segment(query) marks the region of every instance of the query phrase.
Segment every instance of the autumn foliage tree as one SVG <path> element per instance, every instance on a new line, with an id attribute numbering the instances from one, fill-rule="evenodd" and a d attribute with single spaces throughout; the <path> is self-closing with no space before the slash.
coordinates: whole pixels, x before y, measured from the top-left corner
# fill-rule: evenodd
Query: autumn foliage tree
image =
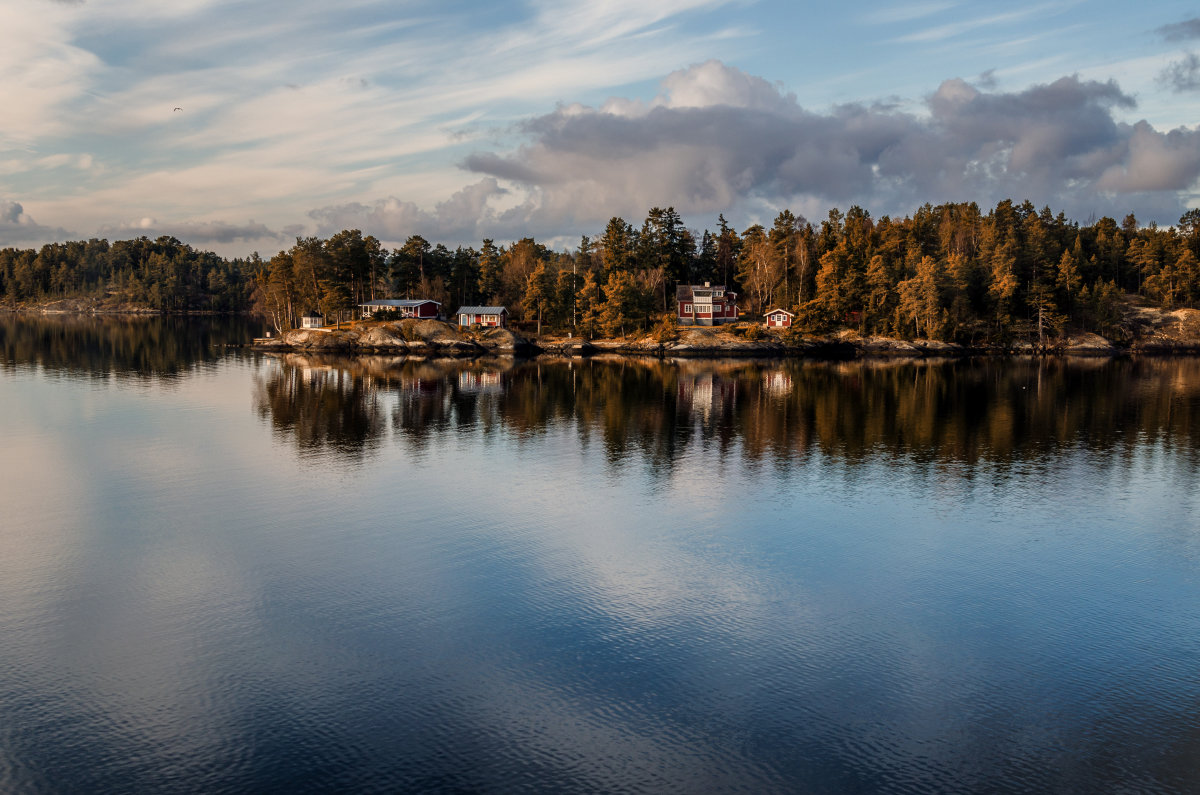
<path id="1" fill-rule="evenodd" d="M 873 217 L 864 207 L 834 208 L 816 224 L 784 209 L 769 224 L 752 224 L 741 234 L 720 214 L 714 230 L 689 230 L 673 207 L 653 207 L 638 224 L 613 216 L 596 235 L 582 237 L 577 252 L 556 252 L 529 236 L 504 245 L 485 238 L 478 250 L 460 246 L 453 251 L 414 232 L 389 253 L 376 238 L 351 228 L 325 239 L 305 236 L 269 258 L 225 259 L 166 237 L 117 241 L 94 240 L 47 244 L 39 249 L 0 248 L 0 296 L 10 304 L 73 297 L 120 300 L 164 311 L 258 311 L 280 329 L 291 327 L 309 310 L 344 316 L 362 301 L 382 297 L 421 297 L 439 300 L 447 312 L 465 304 L 506 305 L 512 315 L 540 329 L 575 329 L 587 335 L 647 330 L 674 309 L 675 285 L 713 282 L 738 293 L 740 308 L 752 317 L 776 306 L 794 311 L 802 331 L 850 327 L 863 333 L 976 342 L 1003 342 L 1016 336 L 1049 340 L 1068 327 L 1120 335 L 1120 310 L 1130 296 L 1165 309 L 1200 306 L 1200 208 L 1186 211 L 1175 226 L 1142 225 L 1131 212 L 1119 220 L 1105 216 L 1083 225 L 1026 201 L 1003 200 L 987 211 L 970 202 L 923 205 L 904 217 Z"/>

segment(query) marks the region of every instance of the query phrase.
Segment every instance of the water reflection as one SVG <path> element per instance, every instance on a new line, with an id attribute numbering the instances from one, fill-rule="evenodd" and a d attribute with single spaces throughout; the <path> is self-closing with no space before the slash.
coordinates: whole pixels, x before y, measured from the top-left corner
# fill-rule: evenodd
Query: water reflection
<path id="1" fill-rule="evenodd" d="M 162 316 L 100 316 L 66 315 L 40 316 L 0 314 L 0 371 L 37 367 L 74 378 L 105 379 L 111 375 L 121 379 L 168 379 L 224 356 L 227 345 L 239 345 L 261 334 L 261 323 L 244 317 L 203 316 L 199 317 Z"/>
<path id="2" fill-rule="evenodd" d="M 1015 461 L 1076 448 L 1103 453 L 1128 450 L 1132 444 L 1159 443 L 1177 447 L 1195 462 L 1200 421 L 1200 361 L 1189 359 L 1099 360 L 1076 359 L 1022 360 L 806 362 L 611 360 L 507 362 L 425 361 L 385 357 L 340 358 L 287 355 L 257 380 L 257 402 L 261 415 L 303 448 L 331 447 L 358 456 L 391 434 L 402 444 L 424 447 L 432 436 L 452 428 L 528 436 L 565 423 L 577 429 L 581 445 L 598 441 L 614 465 L 637 453 L 652 464 L 651 470 L 666 477 L 689 454 L 777 461 L 799 460 L 815 454 L 848 462 L 879 457 L 947 467 L 970 474 L 981 462 L 1002 469 Z"/>
<path id="3" fill-rule="evenodd" d="M 234 355 L 163 390 L 89 384 L 56 354 L 32 350 L 14 374 L 0 370 L 0 429 L 10 464 L 1 488 L 0 680 L 0 790 L 17 792 L 478 791 L 1026 792 L 1197 791 L 1200 618 L 1196 419 L 1200 374 L 1196 360 L 883 362 L 477 361 Z M 153 379 L 155 363 L 113 355 L 126 345 L 103 342 L 99 367 Z"/>

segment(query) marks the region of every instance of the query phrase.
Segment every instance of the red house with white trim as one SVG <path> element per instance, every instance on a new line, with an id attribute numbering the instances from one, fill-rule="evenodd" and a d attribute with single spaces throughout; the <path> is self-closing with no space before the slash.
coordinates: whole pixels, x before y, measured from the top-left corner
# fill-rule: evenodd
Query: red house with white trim
<path id="1" fill-rule="evenodd" d="M 738 320 L 737 293 L 726 290 L 724 286 L 712 286 L 707 282 L 703 285 L 677 285 L 677 300 L 678 320 L 681 325 L 710 326 L 733 322 Z"/>
<path id="2" fill-rule="evenodd" d="M 781 309 L 777 308 L 764 313 L 765 319 L 765 326 L 768 328 L 785 328 L 790 327 L 795 316 L 794 313 Z"/>
<path id="3" fill-rule="evenodd" d="M 484 327 L 507 327 L 508 313 L 504 306 L 463 306 L 458 309 L 458 326 L 467 327 L 477 324 Z"/>
<path id="4" fill-rule="evenodd" d="M 363 319 L 369 319 L 375 311 L 388 310 L 393 310 L 399 313 L 402 318 L 437 319 L 440 315 L 440 302 L 427 299 L 381 299 L 367 302 L 359 305 L 362 312 Z"/>

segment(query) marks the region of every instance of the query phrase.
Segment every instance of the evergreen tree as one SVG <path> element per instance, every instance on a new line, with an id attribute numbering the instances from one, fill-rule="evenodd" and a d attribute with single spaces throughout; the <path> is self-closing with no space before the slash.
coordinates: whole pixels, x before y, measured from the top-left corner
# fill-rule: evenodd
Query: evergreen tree
<path id="1" fill-rule="evenodd" d="M 549 268 L 545 261 L 539 261 L 533 272 L 529 275 L 525 292 L 523 298 L 523 305 L 527 313 L 532 312 L 536 314 L 537 320 L 537 333 L 540 337 L 544 315 L 554 315 L 556 311 L 558 294 L 557 285 L 557 274 Z"/>
<path id="2" fill-rule="evenodd" d="M 637 287 L 631 274 L 627 272 L 617 271 L 610 275 L 604 287 L 604 301 L 600 309 L 600 326 L 606 334 L 624 336 L 626 332 L 635 322 L 640 299 Z"/>
<path id="3" fill-rule="evenodd" d="M 619 217 L 612 217 L 608 223 L 602 236 L 598 242 L 602 264 L 600 278 L 605 281 L 614 272 L 631 272 L 634 266 L 637 243 L 637 234 L 629 224 Z"/>
<path id="4" fill-rule="evenodd" d="M 584 275 L 583 282 L 576 294 L 576 309 L 579 314 L 578 328 L 585 337 L 589 339 L 593 337 L 600 331 L 601 323 L 601 311 L 604 301 L 603 295 L 594 272 L 588 270 Z"/>
<path id="5" fill-rule="evenodd" d="M 494 244 L 492 239 L 483 239 L 478 261 L 478 295 L 485 304 L 496 304 L 500 302 L 501 282 L 501 272 L 502 266 L 500 252 Z"/>

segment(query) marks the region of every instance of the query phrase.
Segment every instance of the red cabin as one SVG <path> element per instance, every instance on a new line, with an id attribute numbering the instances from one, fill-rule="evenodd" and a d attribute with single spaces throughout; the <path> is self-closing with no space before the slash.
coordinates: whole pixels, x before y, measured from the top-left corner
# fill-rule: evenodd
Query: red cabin
<path id="1" fill-rule="evenodd" d="M 363 319 L 369 319 L 375 312 L 383 310 L 392 310 L 398 312 L 402 318 L 437 319 L 440 315 L 440 302 L 427 299 L 381 299 L 367 302 L 359 305 L 362 312 Z"/>
<path id="2" fill-rule="evenodd" d="M 458 309 L 458 326 L 463 327 L 469 327 L 477 324 L 484 327 L 507 327 L 508 314 L 506 308 L 502 306 L 463 306 Z"/>
<path id="3" fill-rule="evenodd" d="M 765 326 L 768 328 L 786 328 L 790 327 L 795 316 L 794 313 L 781 309 L 776 308 L 764 313 L 765 319 Z"/>

